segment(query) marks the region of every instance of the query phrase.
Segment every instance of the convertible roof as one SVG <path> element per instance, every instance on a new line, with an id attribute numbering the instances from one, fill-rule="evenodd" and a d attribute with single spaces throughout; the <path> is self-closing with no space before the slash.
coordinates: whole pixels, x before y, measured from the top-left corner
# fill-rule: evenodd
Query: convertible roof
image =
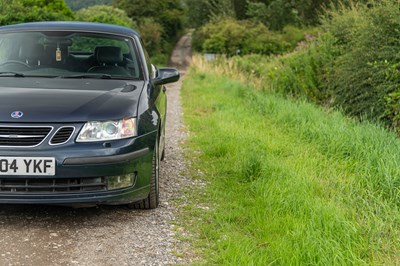
<path id="1" fill-rule="evenodd" d="M 0 32 L 11 31 L 31 31 L 36 30 L 59 31 L 80 31 L 99 32 L 115 34 L 124 35 L 133 35 L 140 36 L 137 32 L 129 28 L 110 24 L 97 23 L 89 22 L 34 22 L 30 23 L 26 23 L 4 26 L 0 27 Z"/>

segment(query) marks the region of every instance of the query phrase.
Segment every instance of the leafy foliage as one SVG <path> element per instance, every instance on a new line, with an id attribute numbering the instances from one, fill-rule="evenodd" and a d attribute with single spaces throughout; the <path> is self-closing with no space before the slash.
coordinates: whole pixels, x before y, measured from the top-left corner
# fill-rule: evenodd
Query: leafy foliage
<path id="1" fill-rule="evenodd" d="M 80 10 L 80 9 L 89 7 L 97 5 L 110 5 L 112 4 L 112 0 L 83 0 L 85 1 L 79 0 L 65 0 L 65 1 L 70 8 L 74 11 Z"/>
<path id="2" fill-rule="evenodd" d="M 400 10 L 397 1 L 384 1 L 382 3 L 367 7 L 361 6 L 330 13 L 331 20 L 324 25 L 337 39 L 337 46 L 341 53 L 330 67 L 331 74 L 327 80 L 327 86 L 334 94 L 335 104 L 341 106 L 348 114 L 356 116 L 364 116 L 375 120 L 382 119 L 388 112 L 385 99 L 400 89 L 399 73 L 400 49 L 400 36 L 399 32 L 400 26 Z"/>
<path id="3" fill-rule="evenodd" d="M 246 17 L 245 10 L 246 12 L 247 1 L 243 0 L 186 0 L 187 9 L 188 23 L 190 27 L 198 28 L 204 25 L 217 18 L 223 17 L 226 18 L 245 19 Z"/>
<path id="4" fill-rule="evenodd" d="M 136 24 L 149 52 L 150 56 L 156 64 L 166 64 L 170 53 L 172 50 L 174 44 L 183 28 L 184 12 L 184 7 L 180 0 L 162 0 L 164 1 L 152 0 L 145 1 L 139 0 L 114 0 L 114 5 L 119 8 L 125 10 L 127 14 Z"/>
<path id="5" fill-rule="evenodd" d="M 72 12 L 63 0 L 0 0 L 0 25 L 4 25 L 28 22 L 39 21 L 50 21 L 71 20 L 75 17 Z"/>
<path id="6" fill-rule="evenodd" d="M 130 17 L 140 25 L 140 21 L 146 18 L 152 18 L 156 22 L 162 25 L 163 29 L 164 39 L 174 39 L 182 28 L 182 21 L 184 13 L 183 7 L 179 0 L 165 0 L 161 1 L 157 0 L 150 0 L 146 1 L 138 0 L 115 0 L 114 2 L 115 6 L 122 9 L 126 11 L 129 17 Z"/>
<path id="7" fill-rule="evenodd" d="M 276 30 L 282 30 L 287 24 L 299 26 L 310 25 L 315 25 L 319 23 L 319 16 L 325 8 L 336 6 L 340 4 L 347 5 L 349 1 L 329 0 L 299 0 L 295 1 L 285 0 L 255 0 L 248 3 L 247 10 L 247 16 L 252 19 L 257 21 L 261 21 L 271 29 Z"/>
<path id="8" fill-rule="evenodd" d="M 271 32 L 261 23 L 255 23 L 248 21 L 240 21 L 229 18 L 223 18 L 207 24 L 198 31 L 195 36 L 195 47 L 204 51 L 204 52 L 224 54 L 231 56 L 237 54 L 245 55 L 253 53 L 264 54 L 278 54 L 286 51 L 289 49 L 290 45 L 284 41 L 280 36 Z"/>
<path id="9" fill-rule="evenodd" d="M 157 49 L 160 49 L 159 45 L 162 41 L 162 39 L 163 29 L 161 25 L 150 18 L 146 18 L 142 21 L 141 21 L 138 28 L 141 34 L 141 36 L 147 49 L 154 51 L 161 52 L 161 51 Z"/>
<path id="10" fill-rule="evenodd" d="M 300 24 L 300 20 L 298 16 L 298 12 L 290 5 L 282 3 L 282 1 L 273 1 L 268 5 L 262 2 L 250 2 L 248 8 L 247 12 L 247 16 L 253 20 L 260 21 L 274 30 L 279 30 L 285 25 L 289 24 L 293 24 L 297 25 Z"/>
<path id="11" fill-rule="evenodd" d="M 80 21 L 98 22 L 103 23 L 114 24 L 127 27 L 133 27 L 133 22 L 127 15 L 123 10 L 115 8 L 111 6 L 103 5 L 97 5 L 99 6 L 94 6 L 87 8 L 82 9 L 76 12 L 76 19 Z"/>
<path id="12" fill-rule="evenodd" d="M 305 26 L 314 26 L 319 24 L 319 16 L 327 9 L 342 6 L 349 6 L 353 3 L 365 3 L 369 0 L 280 0 L 186 0 L 188 8 L 189 25 L 194 28 L 198 28 L 218 17 L 229 17 L 241 20 L 248 19 L 262 23 L 272 30 L 282 30 L 286 25 Z"/>
<path id="13" fill-rule="evenodd" d="M 211 13 L 207 4 L 209 2 L 206 0 L 187 0 L 185 1 L 187 8 L 186 6 L 187 22 L 188 26 L 194 28 L 199 28 L 209 22 L 211 18 Z"/>
<path id="14" fill-rule="evenodd" d="M 235 57 L 231 59 L 234 68 L 252 77 L 260 80 L 259 83 L 262 84 L 265 91 L 271 91 L 283 95 L 298 98 L 305 98 L 320 103 L 325 104 L 331 100 L 331 93 L 324 88 L 327 71 L 326 65 L 331 65 L 337 53 L 334 43 L 333 37 L 329 35 L 323 35 L 317 40 L 311 39 L 301 44 L 296 51 L 282 56 L 274 57 L 267 57 L 260 55 L 252 55 L 241 57 Z"/>

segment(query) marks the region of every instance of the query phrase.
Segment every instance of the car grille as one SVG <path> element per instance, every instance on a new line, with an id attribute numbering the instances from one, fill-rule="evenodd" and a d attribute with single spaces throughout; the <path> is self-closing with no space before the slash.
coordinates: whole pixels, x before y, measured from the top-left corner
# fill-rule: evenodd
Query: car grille
<path id="1" fill-rule="evenodd" d="M 51 130 L 51 127 L 0 127 L 0 146 L 21 146 L 19 147 L 28 146 L 34 146 L 40 144 L 44 140 Z"/>
<path id="2" fill-rule="evenodd" d="M 73 193 L 93 191 L 107 191 L 106 178 L 104 177 L 96 177 L 94 178 L 66 178 L 48 179 L 44 178 L 16 179 L 0 179 L 0 193 L 33 193 Z"/>
<path id="3" fill-rule="evenodd" d="M 72 134 L 74 130 L 74 127 L 61 127 L 52 138 L 49 144 L 56 145 L 62 144 L 68 141 Z"/>

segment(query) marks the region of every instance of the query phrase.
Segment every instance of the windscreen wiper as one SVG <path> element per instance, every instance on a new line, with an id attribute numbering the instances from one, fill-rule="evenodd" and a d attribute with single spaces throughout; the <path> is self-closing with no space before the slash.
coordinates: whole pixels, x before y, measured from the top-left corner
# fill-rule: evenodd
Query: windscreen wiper
<path id="1" fill-rule="evenodd" d="M 98 79 L 110 79 L 129 80 L 138 80 L 138 78 L 131 77 L 127 76 L 114 76 L 107 74 L 90 74 L 91 73 L 87 74 L 69 75 L 62 76 L 58 76 L 58 78 L 71 79 L 81 79 L 85 78 Z"/>
<path id="2" fill-rule="evenodd" d="M 59 76 L 60 78 L 71 79 L 89 78 L 100 79 L 112 79 L 112 76 L 108 74 L 81 74 L 79 75 L 75 75 L 63 76 Z"/>
<path id="3" fill-rule="evenodd" d="M 5 72 L 0 72 L 0 77 L 3 77 L 1 76 L 5 77 L 9 76 L 16 77 L 24 77 L 26 76 L 22 73 L 15 72 L 9 71 L 3 71 Z"/>

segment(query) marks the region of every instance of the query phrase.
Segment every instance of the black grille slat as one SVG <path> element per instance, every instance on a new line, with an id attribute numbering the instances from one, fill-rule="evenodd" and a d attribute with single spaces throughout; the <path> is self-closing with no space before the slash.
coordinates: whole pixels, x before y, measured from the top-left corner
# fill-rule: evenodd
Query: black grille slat
<path id="1" fill-rule="evenodd" d="M 0 129 L 0 133 L 6 132 L 23 133 L 41 133 L 45 134 L 49 132 L 50 128 L 48 127 L 1 127 Z"/>
<path id="2" fill-rule="evenodd" d="M 42 138 L 30 138 L 28 139 L 19 139 L 18 143 L 25 143 L 36 142 L 42 140 Z M 15 141 L 15 140 L 13 137 L 12 139 L 6 138 L 1 138 L 1 140 L 0 141 L 6 143 L 14 143 Z"/>
<path id="3" fill-rule="evenodd" d="M 90 187 L 103 185 L 107 185 L 104 183 L 100 183 L 96 184 L 85 184 L 69 185 L 71 186 L 65 185 L 51 185 L 47 186 L 43 185 L 16 185 L 18 184 L 12 185 L 4 185 L 1 187 L 2 189 L 13 188 L 29 188 L 27 187 L 34 188 L 66 188 L 64 189 L 70 188 L 74 188 L 83 187 L 81 188 Z"/>
<path id="4" fill-rule="evenodd" d="M 49 193 L 47 194 L 56 193 L 72 193 L 92 191 L 106 191 L 106 181 L 105 177 L 98 177 L 96 178 L 72 178 L 50 179 L 43 178 L 27 179 L 0 179 L 0 193 Z"/>
<path id="5" fill-rule="evenodd" d="M 51 129 L 50 127 L 0 127 L 0 146 L 34 146 L 40 144 L 47 136 L 50 133 Z"/>
<path id="6" fill-rule="evenodd" d="M 54 145 L 57 144 L 62 144 L 68 141 L 68 140 L 71 136 L 74 130 L 74 128 L 72 127 L 63 127 L 58 130 L 51 140 L 50 143 Z"/>

